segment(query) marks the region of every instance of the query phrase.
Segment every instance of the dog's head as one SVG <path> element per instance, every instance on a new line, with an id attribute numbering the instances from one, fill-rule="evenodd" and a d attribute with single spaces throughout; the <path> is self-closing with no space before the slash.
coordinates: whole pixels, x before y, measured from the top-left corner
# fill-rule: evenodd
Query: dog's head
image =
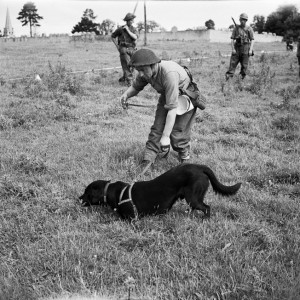
<path id="1" fill-rule="evenodd" d="M 83 195 L 78 198 L 82 201 L 82 206 L 99 205 L 104 204 L 104 190 L 106 185 L 109 181 L 98 180 L 93 182 L 87 186 Z"/>

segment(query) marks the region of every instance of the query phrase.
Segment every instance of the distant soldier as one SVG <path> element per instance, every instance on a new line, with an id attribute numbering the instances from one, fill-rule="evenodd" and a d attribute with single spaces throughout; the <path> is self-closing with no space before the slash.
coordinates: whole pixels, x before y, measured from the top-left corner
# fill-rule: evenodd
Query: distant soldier
<path id="1" fill-rule="evenodd" d="M 286 44 L 286 50 L 289 51 L 293 51 L 294 44 L 293 37 L 291 37 L 287 39 Z"/>
<path id="2" fill-rule="evenodd" d="M 233 30 L 231 37 L 231 42 L 232 52 L 230 60 L 230 64 L 229 69 L 226 73 L 226 80 L 233 76 L 236 68 L 239 63 L 241 64 L 241 68 L 240 73 L 243 79 L 245 78 L 249 60 L 249 56 L 253 55 L 254 35 L 253 30 L 250 26 L 246 26 L 246 21 L 247 23 L 248 18 L 247 14 L 243 13 L 240 16 L 240 25 L 236 25 Z"/>
<path id="3" fill-rule="evenodd" d="M 127 24 L 118 28 L 113 32 L 111 36 L 113 41 L 117 48 L 120 54 L 120 60 L 123 71 L 123 76 L 119 80 L 119 82 L 125 82 L 129 87 L 131 84 L 133 79 L 133 75 L 131 70 L 128 64 L 129 64 L 130 59 L 136 49 L 136 41 L 138 37 L 138 32 L 133 26 L 135 15 L 131 13 L 129 13 L 125 16 L 124 20 Z"/>
<path id="4" fill-rule="evenodd" d="M 297 54 L 296 54 L 298 59 L 299 71 L 299 78 L 300 76 L 300 35 L 298 36 L 297 49 Z"/>

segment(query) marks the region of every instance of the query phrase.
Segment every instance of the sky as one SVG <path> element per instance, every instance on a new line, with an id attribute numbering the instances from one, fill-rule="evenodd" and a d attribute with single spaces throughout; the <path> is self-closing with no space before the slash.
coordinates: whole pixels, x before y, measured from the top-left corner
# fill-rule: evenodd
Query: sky
<path id="1" fill-rule="evenodd" d="M 169 31 L 174 25 L 180 30 L 191 29 L 204 26 L 205 22 L 210 19 L 214 20 L 216 29 L 227 28 L 232 24 L 231 16 L 237 21 L 240 14 L 244 12 L 248 14 L 250 23 L 252 22 L 254 15 L 262 15 L 266 17 L 277 10 L 279 6 L 291 4 L 295 5 L 300 13 L 300 5 L 299 0 L 233 0 L 179 1 L 146 0 L 146 4 L 147 20 L 151 20 L 155 21 L 162 27 Z M 92 9 L 97 17 L 95 22 L 100 23 L 105 19 L 110 19 L 120 26 L 124 24 L 123 19 L 128 12 L 133 12 L 135 6 L 138 1 L 134 0 L 105 1 L 103 0 L 0 0 L 0 28 L 3 32 L 6 20 L 6 13 L 8 9 L 15 36 L 29 35 L 29 26 L 22 26 L 21 21 L 16 19 L 23 6 L 27 2 L 33 2 L 36 6 L 38 14 L 44 18 L 39 23 L 38 34 L 66 33 L 70 34 L 73 27 L 80 21 L 85 9 Z M 144 0 L 139 0 L 137 6 L 135 23 L 144 20 Z"/>

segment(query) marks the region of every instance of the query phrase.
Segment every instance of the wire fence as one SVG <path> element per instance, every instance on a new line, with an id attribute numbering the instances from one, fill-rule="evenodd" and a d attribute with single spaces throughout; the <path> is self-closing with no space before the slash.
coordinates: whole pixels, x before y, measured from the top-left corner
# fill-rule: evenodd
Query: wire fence
<path id="1" fill-rule="evenodd" d="M 223 58 L 232 56 L 231 55 L 231 51 L 227 51 L 227 54 L 223 53 L 222 54 L 219 50 L 218 55 L 208 56 L 185 57 L 181 57 L 171 60 L 178 62 L 185 61 L 189 62 L 196 61 L 204 59 Z M 121 69 L 121 66 L 116 66 L 114 67 L 108 67 L 100 68 L 94 69 L 96 68 L 86 70 L 82 70 L 66 72 L 69 74 L 79 74 L 79 73 L 83 74 L 94 73 L 113 70 Z M 11 78 L 6 79 L 2 77 L 1 80 L 5 82 L 23 80 L 27 78 L 32 78 L 32 75 L 29 75 L 21 77 Z M 286 50 L 266 51 L 263 50 L 257 53 L 262 54 L 266 54 L 283 53 L 287 53 L 287 51 Z M 39 79 L 39 74 L 34 74 L 34 78 L 38 77 Z"/>

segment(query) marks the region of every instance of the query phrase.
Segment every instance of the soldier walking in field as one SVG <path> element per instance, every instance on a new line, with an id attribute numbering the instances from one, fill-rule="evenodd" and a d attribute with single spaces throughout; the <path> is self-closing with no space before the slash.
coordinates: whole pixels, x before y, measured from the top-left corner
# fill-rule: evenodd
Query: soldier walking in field
<path id="1" fill-rule="evenodd" d="M 118 28 L 113 32 L 111 36 L 113 41 L 117 48 L 120 54 L 120 60 L 123 71 L 123 76 L 119 80 L 119 82 L 125 82 L 129 86 L 131 85 L 133 77 L 132 71 L 128 65 L 131 57 L 136 50 L 136 42 L 138 38 L 138 32 L 134 26 L 133 28 L 134 18 L 136 17 L 133 13 L 129 13 L 125 16 L 124 20 L 127 24 Z"/>
<path id="2" fill-rule="evenodd" d="M 250 26 L 246 26 L 246 21 L 247 23 L 248 18 L 247 14 L 243 13 L 240 16 L 240 25 L 236 25 L 233 30 L 231 37 L 231 42 L 232 52 L 230 60 L 230 64 L 229 69 L 226 73 L 226 81 L 233 76 L 236 68 L 239 63 L 241 64 L 241 68 L 240 73 L 243 79 L 245 78 L 249 60 L 249 56 L 253 55 L 254 35 L 253 30 Z"/>

